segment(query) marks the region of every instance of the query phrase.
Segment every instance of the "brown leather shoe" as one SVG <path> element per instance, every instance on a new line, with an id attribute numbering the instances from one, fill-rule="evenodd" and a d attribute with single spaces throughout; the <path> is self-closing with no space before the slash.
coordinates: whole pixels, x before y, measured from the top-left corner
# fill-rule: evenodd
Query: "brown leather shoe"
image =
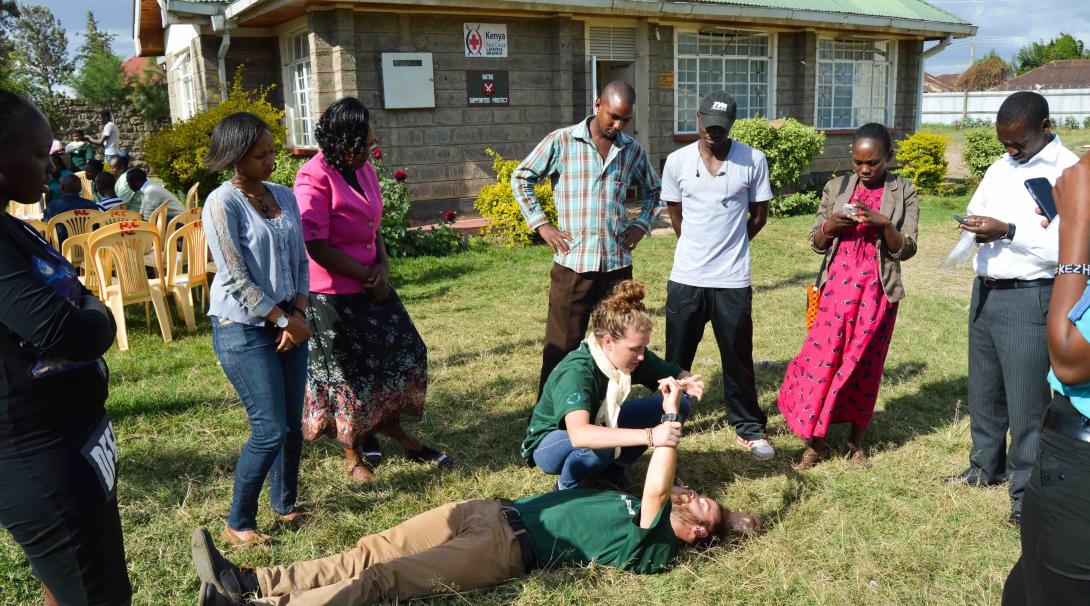
<path id="1" fill-rule="evenodd" d="M 827 458 L 827 448 L 818 450 L 808 446 L 796 462 L 791 466 L 796 470 L 802 470 L 809 469 Z"/>
<path id="2" fill-rule="evenodd" d="M 235 531 L 231 529 L 225 524 L 223 531 L 221 533 L 222 540 L 229 545 L 241 547 L 263 546 L 271 544 L 272 540 L 272 536 L 254 530 L 250 531 Z M 238 532 L 248 533 L 243 536 L 239 536 Z"/>

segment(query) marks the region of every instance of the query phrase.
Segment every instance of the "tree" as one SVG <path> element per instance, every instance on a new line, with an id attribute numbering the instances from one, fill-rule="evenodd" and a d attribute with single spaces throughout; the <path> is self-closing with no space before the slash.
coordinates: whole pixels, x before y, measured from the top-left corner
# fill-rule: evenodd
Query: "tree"
<path id="1" fill-rule="evenodd" d="M 1021 48 L 1012 61 L 1016 74 L 1020 75 L 1055 60 L 1076 59 L 1090 59 L 1090 52 L 1085 47 L 1084 42 L 1075 38 L 1071 34 L 1062 33 L 1059 37 L 1046 42 L 1041 41 L 1028 44 Z"/>
<path id="2" fill-rule="evenodd" d="M 78 98 L 95 107 L 104 108 L 117 108 L 123 104 L 128 92 L 121 68 L 121 59 L 110 50 L 95 49 L 92 54 L 84 59 L 79 72 L 69 79 L 68 83 Z"/>
<path id="3" fill-rule="evenodd" d="M 1003 83 L 1011 77 L 1011 67 L 992 50 L 988 55 L 978 60 L 960 76 L 957 82 L 958 89 L 964 91 L 981 91 Z"/>
<path id="4" fill-rule="evenodd" d="M 47 7 L 39 5 L 22 5 L 16 20 L 15 40 L 21 56 L 20 66 L 43 94 L 49 94 L 68 77 L 74 65 L 67 53 L 67 35 L 60 23 Z"/>
<path id="5" fill-rule="evenodd" d="M 135 107 L 139 110 L 144 121 L 149 124 L 155 124 L 169 121 L 169 104 L 165 73 L 159 65 L 153 60 L 148 60 L 141 74 L 131 79 L 129 97 Z"/>
<path id="6" fill-rule="evenodd" d="M 0 0 L 0 66 L 7 67 L 9 63 L 9 58 L 14 46 L 9 33 L 14 21 L 18 16 L 19 12 L 15 0 Z"/>
<path id="7" fill-rule="evenodd" d="M 104 31 L 100 30 L 97 22 L 92 11 L 87 11 L 87 18 L 86 31 L 83 33 L 84 41 L 78 50 L 77 57 L 80 62 L 85 62 L 89 59 L 101 53 L 112 53 L 112 46 L 114 39 L 114 35 Z"/>

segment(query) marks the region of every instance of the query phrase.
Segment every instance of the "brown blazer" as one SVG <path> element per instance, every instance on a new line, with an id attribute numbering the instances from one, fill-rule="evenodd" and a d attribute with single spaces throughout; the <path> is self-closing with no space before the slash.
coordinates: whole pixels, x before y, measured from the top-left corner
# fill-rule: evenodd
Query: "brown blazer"
<path id="1" fill-rule="evenodd" d="M 888 217 L 904 238 L 903 246 L 896 252 L 890 252 L 880 236 L 878 243 L 880 258 L 880 276 L 884 292 L 890 302 L 898 302 L 905 297 L 901 276 L 900 262 L 913 257 L 917 250 L 918 221 L 919 209 L 917 192 L 913 184 L 887 171 L 880 212 Z M 828 274 L 828 267 L 840 243 L 840 238 L 834 238 L 827 249 L 817 248 L 815 237 L 824 222 L 835 212 L 851 201 L 851 197 L 858 183 L 858 176 L 854 172 L 829 181 L 824 189 L 820 207 L 810 234 L 810 243 L 814 251 L 825 255 L 818 287 L 824 285 Z"/>

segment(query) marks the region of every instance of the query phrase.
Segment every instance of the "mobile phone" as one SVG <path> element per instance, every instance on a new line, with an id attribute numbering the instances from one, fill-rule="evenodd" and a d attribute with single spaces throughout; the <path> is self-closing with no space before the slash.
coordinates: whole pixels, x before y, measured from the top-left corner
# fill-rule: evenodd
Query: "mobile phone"
<path id="1" fill-rule="evenodd" d="M 856 205 L 849 203 L 843 204 L 843 212 L 850 214 L 856 213 Z"/>
<path id="2" fill-rule="evenodd" d="M 1045 217 L 1050 222 L 1054 220 L 1058 213 L 1052 194 L 1053 187 L 1051 183 L 1047 178 L 1040 177 L 1025 180 L 1024 184 L 1037 205 L 1041 210 Z"/>
<path id="3" fill-rule="evenodd" d="M 959 223 L 966 226 L 974 226 L 975 224 L 963 216 L 957 214 L 953 214 L 952 218 Z"/>

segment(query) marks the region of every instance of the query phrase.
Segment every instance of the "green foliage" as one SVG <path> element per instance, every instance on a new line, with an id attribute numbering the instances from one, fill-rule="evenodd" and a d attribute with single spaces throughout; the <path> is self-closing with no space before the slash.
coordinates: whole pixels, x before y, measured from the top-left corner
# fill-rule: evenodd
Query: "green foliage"
<path id="1" fill-rule="evenodd" d="M 966 130 L 987 128 L 991 128 L 994 124 L 988 118 L 978 118 L 969 116 L 962 120 L 953 121 L 952 126 L 957 129 Z"/>
<path id="2" fill-rule="evenodd" d="M 774 191 L 778 192 L 791 185 L 795 184 L 810 166 L 812 161 L 822 153 L 825 135 L 811 126 L 805 125 L 792 118 L 772 122 L 762 118 L 737 120 L 730 133 L 731 137 L 763 152 L 768 160 L 770 182 Z"/>
<path id="3" fill-rule="evenodd" d="M 1085 129 L 1090 129 L 1090 116 L 1087 116 L 1082 122 L 1082 128 Z"/>
<path id="4" fill-rule="evenodd" d="M 22 63 L 23 68 L 41 91 L 48 94 L 67 77 L 74 65 L 67 53 L 67 34 L 59 21 L 46 6 L 36 5 L 24 5 L 19 8 L 19 15 L 15 24 L 15 41 L 25 59 Z"/>
<path id="5" fill-rule="evenodd" d="M 386 169 L 380 150 L 376 149 L 372 154 L 371 162 L 379 178 L 384 208 L 380 230 L 388 257 L 445 256 L 465 249 L 465 241 L 446 221 L 442 221 L 436 226 L 428 230 L 410 229 L 408 218 L 412 203 L 412 195 L 407 183 L 408 173 L 403 169 L 396 171 L 392 177 Z"/>
<path id="6" fill-rule="evenodd" d="M 85 30 L 83 34 L 84 40 L 77 52 L 78 61 L 85 62 L 91 57 L 99 53 L 108 53 L 112 52 L 112 46 L 115 36 L 110 33 L 100 29 L 92 11 L 87 11 Z"/>
<path id="7" fill-rule="evenodd" d="M 978 129 L 966 132 L 965 137 L 966 141 L 962 154 L 963 161 L 969 172 L 978 178 L 982 178 L 988 167 L 998 159 L 1006 151 L 999 141 L 994 130 L 988 129 Z"/>
<path id="8" fill-rule="evenodd" d="M 513 160 L 507 160 L 489 147 L 486 152 L 493 160 L 492 168 L 497 177 L 495 182 L 482 187 L 474 202 L 474 206 L 481 216 L 490 220 L 490 224 L 483 229 L 483 233 L 498 243 L 508 247 L 530 244 L 536 236 L 527 226 L 523 215 L 515 199 L 510 182 L 511 175 L 520 162 Z M 557 215 L 550 182 L 546 180 L 534 188 L 536 198 L 549 221 L 556 223 Z"/>
<path id="9" fill-rule="evenodd" d="M 1086 48 L 1084 43 L 1069 34 L 1062 33 L 1059 37 L 1046 42 L 1042 41 L 1033 42 L 1022 47 L 1013 59 L 1012 63 L 1017 74 L 1022 74 L 1055 60 L 1072 59 L 1083 59 L 1090 58 L 1090 52 Z"/>
<path id="10" fill-rule="evenodd" d="M 298 173 L 304 162 L 302 159 L 294 157 L 286 149 L 281 149 L 277 152 L 276 165 L 274 171 L 268 181 L 289 187 L 293 187 Z"/>
<path id="11" fill-rule="evenodd" d="M 166 75 L 160 66 L 153 59 L 146 62 L 143 72 L 130 81 L 129 99 L 139 112 L 144 122 L 148 124 L 157 124 L 169 121 L 170 115 Z"/>
<path id="12" fill-rule="evenodd" d="M 813 214 L 819 209 L 820 198 L 817 193 L 810 191 L 803 191 L 775 197 L 770 203 L 769 213 L 774 217 L 782 217 Z"/>
<path id="13" fill-rule="evenodd" d="M 79 70 L 68 80 L 68 84 L 73 90 L 77 97 L 93 107 L 104 108 L 117 108 L 122 106 L 128 94 L 128 88 L 124 80 L 121 67 L 122 59 L 110 51 L 100 51 L 96 50 L 84 60 Z"/>
<path id="14" fill-rule="evenodd" d="M 962 196 L 969 192 L 969 184 L 965 182 L 950 181 L 946 181 L 939 184 L 935 191 L 936 194 L 942 197 L 947 197 Z"/>
<path id="15" fill-rule="evenodd" d="M 947 137 L 938 134 L 921 131 L 896 143 L 896 158 L 900 165 L 899 174 L 906 179 L 910 179 L 919 190 L 933 193 L 946 175 L 947 165 L 945 154 L 948 141 Z"/>
<path id="16" fill-rule="evenodd" d="M 993 50 L 989 54 L 975 62 L 957 79 L 957 88 L 962 91 L 982 91 L 1002 83 L 1011 78 L 1012 74 L 1011 66 L 1001 59 Z"/>
<path id="17" fill-rule="evenodd" d="M 203 197 L 222 181 L 219 174 L 206 171 L 203 162 L 210 144 L 212 130 L 218 122 L 229 115 L 239 112 L 250 112 L 261 118 L 269 127 L 276 146 L 281 146 L 287 135 L 281 122 L 284 112 L 273 105 L 266 99 L 270 88 L 244 89 L 241 82 L 241 72 L 237 72 L 229 87 L 227 98 L 221 103 L 199 112 L 187 120 L 171 124 L 147 137 L 143 146 L 148 164 L 169 189 L 176 191 L 187 191 L 196 181 L 201 183 L 200 191 Z"/>
<path id="18" fill-rule="evenodd" d="M 1079 129 L 1081 125 L 1077 118 L 1073 116 L 1066 116 L 1062 121 L 1062 127 L 1068 129 Z"/>

